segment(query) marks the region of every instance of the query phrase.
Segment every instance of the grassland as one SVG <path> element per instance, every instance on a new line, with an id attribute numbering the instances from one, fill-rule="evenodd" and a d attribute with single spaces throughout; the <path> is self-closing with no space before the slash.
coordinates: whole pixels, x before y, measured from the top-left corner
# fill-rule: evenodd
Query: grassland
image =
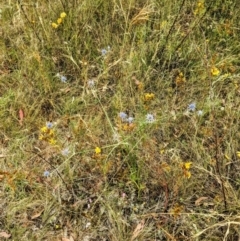
<path id="1" fill-rule="evenodd" d="M 2 1 L 0 5 L 0 154 L 0 240 L 49 241 L 177 241 L 185 240 L 195 241 L 235 241 L 240 240 L 240 193 L 240 131 L 240 81 L 239 61 L 240 45 L 239 12 L 240 4 L 238 0 L 217 0 L 213 1 L 171 0 L 82 0 Z"/>

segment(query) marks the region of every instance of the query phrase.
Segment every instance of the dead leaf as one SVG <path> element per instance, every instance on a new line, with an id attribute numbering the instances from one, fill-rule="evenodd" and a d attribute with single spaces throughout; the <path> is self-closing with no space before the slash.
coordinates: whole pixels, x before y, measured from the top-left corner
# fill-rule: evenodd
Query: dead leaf
<path id="1" fill-rule="evenodd" d="M 63 88 L 59 90 L 62 92 L 67 93 L 71 91 L 71 88 Z"/>
<path id="2" fill-rule="evenodd" d="M 74 241 L 73 237 L 71 235 L 70 238 L 62 238 L 62 241 Z"/>
<path id="3" fill-rule="evenodd" d="M 24 114 L 23 110 L 21 108 L 19 111 L 19 122 L 21 126 L 23 124 Z"/>
<path id="4" fill-rule="evenodd" d="M 134 230 L 131 238 L 130 241 L 133 241 L 141 232 L 144 227 L 144 220 L 142 220 L 136 227 Z"/>
<path id="5" fill-rule="evenodd" d="M 106 92 L 109 88 L 107 85 L 107 84 L 102 87 L 102 92 Z"/>
<path id="6" fill-rule="evenodd" d="M 196 207 L 197 206 L 201 205 L 202 201 L 209 199 L 208 198 L 208 197 L 202 197 L 198 198 L 195 202 Z"/>
<path id="7" fill-rule="evenodd" d="M 33 215 L 31 218 L 33 220 L 39 217 L 40 215 L 41 217 L 41 215 L 44 210 L 44 209 L 39 212 Z"/>
<path id="8" fill-rule="evenodd" d="M 9 234 L 3 231 L 4 232 L 0 232 L 0 237 L 7 238 L 7 239 L 11 237 L 11 234 Z"/>

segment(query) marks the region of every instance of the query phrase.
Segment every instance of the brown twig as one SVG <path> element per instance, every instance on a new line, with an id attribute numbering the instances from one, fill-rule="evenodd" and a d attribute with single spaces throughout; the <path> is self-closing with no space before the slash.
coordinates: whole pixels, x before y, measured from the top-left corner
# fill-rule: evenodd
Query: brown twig
<path id="1" fill-rule="evenodd" d="M 75 198 L 76 196 L 73 189 L 70 190 L 69 186 L 68 185 L 62 176 L 54 165 L 47 160 L 41 155 L 35 151 L 30 151 L 24 150 L 27 152 L 34 153 L 36 155 L 51 166 L 56 172 L 59 177 L 62 181 L 65 186 L 67 191 L 68 191 L 70 195 L 74 200 L 74 196 Z"/>

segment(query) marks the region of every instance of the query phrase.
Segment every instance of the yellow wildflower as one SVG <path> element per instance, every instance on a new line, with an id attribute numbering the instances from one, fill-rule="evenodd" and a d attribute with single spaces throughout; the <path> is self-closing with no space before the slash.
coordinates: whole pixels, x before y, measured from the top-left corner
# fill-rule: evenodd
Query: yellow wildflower
<path id="1" fill-rule="evenodd" d="M 239 158 L 240 158 L 240 151 L 237 151 L 236 153 Z"/>
<path id="2" fill-rule="evenodd" d="M 161 28 L 165 28 L 167 25 L 168 23 L 165 19 L 160 25 Z"/>
<path id="3" fill-rule="evenodd" d="M 53 138 L 52 138 L 48 140 L 49 144 L 54 145 L 56 144 L 56 140 Z"/>
<path id="4" fill-rule="evenodd" d="M 194 15 L 200 15 L 204 13 L 205 9 L 205 1 L 204 0 L 200 0 L 197 4 L 196 9 L 194 11 Z"/>
<path id="5" fill-rule="evenodd" d="M 95 153 L 98 154 L 100 154 L 101 153 L 101 149 L 98 147 L 95 148 Z"/>
<path id="6" fill-rule="evenodd" d="M 185 163 L 184 164 L 184 168 L 187 170 L 189 170 L 192 164 L 192 162 L 187 162 Z"/>
<path id="7" fill-rule="evenodd" d="M 188 180 L 191 176 L 191 172 L 186 170 L 184 170 L 184 176 L 188 178 Z"/>
<path id="8" fill-rule="evenodd" d="M 181 71 L 177 76 L 175 80 L 176 85 L 179 86 L 183 85 L 186 81 L 186 79 Z"/>
<path id="9" fill-rule="evenodd" d="M 160 154 L 164 154 L 165 152 L 164 148 L 163 150 L 162 148 L 160 151 Z"/>
<path id="10" fill-rule="evenodd" d="M 62 22 L 62 18 L 58 18 L 57 21 L 58 24 L 61 24 Z"/>
<path id="11" fill-rule="evenodd" d="M 57 29 L 59 25 L 53 22 L 51 25 L 52 25 L 52 27 L 56 29 L 56 27 Z"/>
<path id="12" fill-rule="evenodd" d="M 178 204 L 177 204 L 172 208 L 170 210 L 170 214 L 172 214 L 175 218 L 179 216 L 180 216 L 181 213 L 184 209 L 184 207 Z"/>
<path id="13" fill-rule="evenodd" d="M 41 128 L 41 132 L 44 133 L 46 133 L 48 130 L 49 129 L 45 126 Z"/>
<path id="14" fill-rule="evenodd" d="M 60 15 L 60 19 L 61 17 L 62 19 L 66 17 L 68 15 L 64 12 L 63 11 Z"/>
<path id="15" fill-rule="evenodd" d="M 152 93 L 146 93 L 144 96 L 144 100 L 146 101 L 150 101 L 156 96 Z"/>
<path id="16" fill-rule="evenodd" d="M 48 130 L 49 134 L 50 135 L 54 135 L 55 134 L 53 129 L 49 129 L 51 130 Z"/>
<path id="17" fill-rule="evenodd" d="M 191 176 L 191 172 L 188 170 L 191 168 L 192 162 L 186 162 L 181 164 L 184 176 L 188 178 L 192 177 Z"/>
<path id="18" fill-rule="evenodd" d="M 218 68 L 214 67 L 213 68 L 212 66 L 211 71 L 212 76 L 218 76 L 220 72 Z"/>

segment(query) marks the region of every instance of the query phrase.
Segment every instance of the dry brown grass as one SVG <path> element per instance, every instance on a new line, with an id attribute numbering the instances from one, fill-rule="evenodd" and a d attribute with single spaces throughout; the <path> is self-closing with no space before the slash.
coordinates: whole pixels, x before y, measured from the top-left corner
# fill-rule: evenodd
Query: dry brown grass
<path id="1" fill-rule="evenodd" d="M 10 1 L 1 5 L 0 35 L 0 120 L 0 239 L 19 240 L 54 240 L 71 241 L 75 240 L 90 241 L 96 240 L 109 241 L 217 240 L 234 241 L 240 239 L 239 228 L 239 150 L 239 60 L 238 2 L 233 0 L 205 2 L 181 1 L 110 1 L 99 0 L 77 1 L 54 0 L 37 2 L 27 1 L 17 3 Z M 57 28 L 53 27 L 62 12 L 67 13 Z"/>

